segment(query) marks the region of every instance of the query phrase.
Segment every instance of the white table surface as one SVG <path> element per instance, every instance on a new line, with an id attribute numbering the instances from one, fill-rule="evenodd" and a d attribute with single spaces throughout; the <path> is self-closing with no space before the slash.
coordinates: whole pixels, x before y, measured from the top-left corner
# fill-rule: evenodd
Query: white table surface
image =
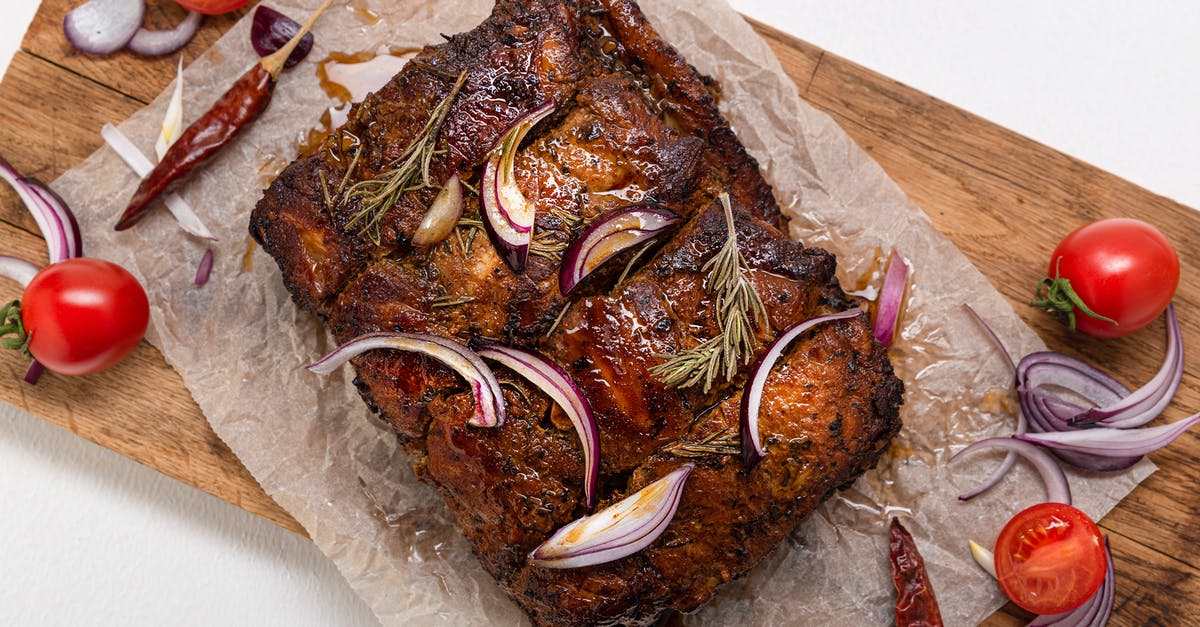
<path id="1" fill-rule="evenodd" d="M 732 0 L 737 9 L 806 40 L 1193 207 L 1200 207 L 1200 78 L 1200 4 L 1188 2 L 1134 3 L 1086 0 L 1012 0 L 1002 3 L 973 3 L 939 0 L 837 2 L 832 0 Z M 161 625 L 165 624 L 364 625 L 375 621 L 332 566 L 309 542 L 225 503 L 8 406 L 0 409 L 0 625 Z M 0 74 L 17 46 L 39 0 L 2 0 L 0 27 Z M 0 145 L 0 153 L 18 149 Z"/>

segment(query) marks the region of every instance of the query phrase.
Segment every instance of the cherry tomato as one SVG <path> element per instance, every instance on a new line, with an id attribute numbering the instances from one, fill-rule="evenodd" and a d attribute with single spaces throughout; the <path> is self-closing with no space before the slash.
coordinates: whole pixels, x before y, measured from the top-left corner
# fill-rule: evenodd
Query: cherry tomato
<path id="1" fill-rule="evenodd" d="M 84 375 L 102 370 L 120 361 L 134 349 L 144 335 L 149 319 L 148 298 L 138 281 L 125 269 L 108 261 L 90 258 L 73 258 L 44 267 L 25 288 L 21 301 L 21 319 L 30 338 L 29 349 L 32 356 L 52 371 L 67 375 Z"/>
<path id="2" fill-rule="evenodd" d="M 1180 265 L 1177 253 L 1165 236 L 1153 226 L 1135 219 L 1113 218 L 1090 223 L 1067 235 L 1057 247 L 1050 260 L 1047 279 L 1041 287 L 1049 289 L 1046 298 L 1033 303 L 1065 313 L 1080 331 L 1098 337 L 1121 337 L 1143 328 L 1163 312 L 1175 294 L 1180 278 Z M 1096 314 L 1110 320 L 1091 316 L 1079 306 L 1080 302 Z M 1054 278 L 1065 279 L 1070 285 L 1065 289 Z M 1078 303 L 1070 298 L 1070 290 L 1078 297 Z M 1056 293 L 1067 300 L 1056 299 Z"/>
<path id="3" fill-rule="evenodd" d="M 1107 559 L 1103 541 L 1098 527 L 1085 513 L 1069 505 L 1058 503 L 1041 503 L 1019 512 L 1002 530 L 995 546 L 994 555 L 997 579 L 1004 593 L 1020 607 L 1038 614 L 1056 614 L 1073 610 L 1088 600 L 1102 585 L 1107 567 Z"/>
<path id="4" fill-rule="evenodd" d="M 247 4 L 250 0 L 175 0 L 179 5 L 188 10 L 208 15 L 217 15 L 229 12 L 237 9 Z"/>

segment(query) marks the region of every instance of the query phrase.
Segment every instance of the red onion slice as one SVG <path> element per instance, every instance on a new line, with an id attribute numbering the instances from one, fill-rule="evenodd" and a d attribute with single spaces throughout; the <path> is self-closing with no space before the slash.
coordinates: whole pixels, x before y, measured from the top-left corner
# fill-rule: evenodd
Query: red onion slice
<path id="1" fill-rule="evenodd" d="M 70 258 L 82 256 L 83 252 L 81 233 L 78 223 L 72 211 L 63 199 L 47 186 L 35 178 L 22 176 L 4 159 L 0 156 L 0 177 L 11 185 L 35 220 L 47 244 L 50 264 Z M 39 362 L 34 360 L 30 363 L 23 380 L 30 384 L 36 384 L 45 367 Z"/>
<path id="2" fill-rule="evenodd" d="M 669 525 L 678 507 L 686 481 L 695 464 L 687 463 L 624 499 L 596 513 L 576 520 L 561 528 L 529 555 L 530 565 L 558 569 L 584 567 L 610 562 L 633 554 L 652 544 Z"/>
<path id="3" fill-rule="evenodd" d="M 189 11 L 185 19 L 172 29 L 162 30 L 152 30 L 140 27 L 128 42 L 126 46 L 130 51 L 143 56 L 160 56 L 176 52 L 189 43 L 198 31 L 203 21 L 203 15 L 193 11 Z"/>
<path id="4" fill-rule="evenodd" d="M 481 357 L 499 362 L 528 380 L 545 393 L 561 408 L 573 424 L 581 442 L 584 462 L 584 491 L 586 506 L 590 508 L 596 505 L 598 498 L 598 485 L 600 446 L 598 427 L 590 405 L 580 389 L 560 366 L 540 355 L 510 347 L 491 344 L 477 347 L 475 352 Z"/>
<path id="5" fill-rule="evenodd" d="M 1010 371 L 1015 374 L 1017 367 L 1010 354 L 1000 339 L 987 323 L 983 319 L 970 305 L 964 304 L 963 307 L 982 330 L 1003 357 Z"/>
<path id="6" fill-rule="evenodd" d="M 960 500 L 968 500 L 988 490 L 999 482 L 1010 471 L 1016 460 L 1017 454 L 1009 450 L 1000 464 L 978 487 L 959 495 Z M 964 303 L 963 307 L 982 330 L 1003 357 L 1009 369 L 1015 376 L 1016 364 L 999 338 L 991 328 L 975 310 Z M 1029 427 L 1024 411 L 1018 411 L 1015 433 L 1025 433 Z"/>
<path id="7" fill-rule="evenodd" d="M 63 21 L 63 28 L 67 39 L 77 50 L 90 55 L 106 55 L 117 51 L 126 46 L 141 26 L 146 8 L 144 0 L 91 0 L 65 14 Z"/>
<path id="8" fill-rule="evenodd" d="M 1105 577 L 1099 590 L 1085 603 L 1071 612 L 1060 614 L 1039 616 L 1029 623 L 1027 627 L 1104 627 L 1111 616 L 1115 594 L 1115 579 L 1111 551 L 1107 537 L 1105 537 L 1105 547 L 1107 564 Z"/>
<path id="9" fill-rule="evenodd" d="M 37 224 L 47 244 L 50 263 L 82 255 L 82 245 L 78 225 L 72 212 L 61 198 L 37 179 L 20 175 L 7 161 L 0 157 L 0 177 L 14 189 Z"/>
<path id="10" fill-rule="evenodd" d="M 498 382 L 489 367 L 472 351 L 456 341 L 429 334 L 397 333 L 386 333 L 382 332 L 362 335 L 340 346 L 307 367 L 309 371 L 323 375 L 328 374 L 352 358 L 370 350 L 387 349 L 415 352 L 430 356 L 457 373 L 470 383 L 475 401 L 475 411 L 468 424 L 479 427 L 496 427 L 503 423 L 505 415 L 504 397 Z"/>
<path id="11" fill-rule="evenodd" d="M 900 310 L 902 306 L 909 272 L 907 261 L 893 248 L 889 257 L 887 271 L 884 278 L 877 303 L 876 315 L 873 328 L 876 339 L 885 347 L 890 346 L 894 338 Z"/>
<path id="12" fill-rule="evenodd" d="M 106 123 L 101 130 L 101 135 L 104 140 L 138 176 L 145 177 L 153 168 L 153 164 L 121 131 L 111 124 Z M 219 240 L 208 229 L 187 203 L 174 191 L 163 196 L 164 203 L 177 221 L 181 229 L 191 235 L 214 242 Z"/>
<path id="13" fill-rule="evenodd" d="M 1027 389 L 1054 387 L 1070 390 L 1094 403 L 1106 404 L 1116 401 L 1129 394 L 1129 389 L 1108 374 L 1080 360 L 1064 354 L 1046 351 L 1027 354 L 1018 365 L 1016 378 L 1019 387 Z"/>
<path id="14" fill-rule="evenodd" d="M 0 255 L 0 276 L 8 278 L 18 283 L 23 287 L 26 287 L 39 270 L 39 267 L 23 259 L 7 255 Z"/>
<path id="15" fill-rule="evenodd" d="M 536 209 L 524 196 L 516 182 L 513 169 L 516 153 L 523 139 L 530 129 L 555 110 L 555 102 L 547 101 L 519 119 L 504 134 L 499 142 L 491 151 L 482 176 L 480 191 L 485 227 L 502 256 L 515 273 L 524 272 L 530 245 Z"/>
<path id="16" fill-rule="evenodd" d="M 447 181 L 430 206 L 412 238 L 412 245 L 426 247 L 439 243 L 449 236 L 456 226 L 463 211 L 463 194 L 462 187 L 458 174 L 453 174 Z"/>
<path id="17" fill-rule="evenodd" d="M 587 276 L 606 261 L 623 251 L 662 234 L 681 219 L 678 215 L 664 208 L 647 206 L 635 206 L 610 213 L 589 225 L 571 244 L 564 253 L 559 276 L 560 294 L 567 295 Z"/>
<path id="18" fill-rule="evenodd" d="M 261 4 L 256 9 L 252 22 L 250 37 L 253 48 L 260 57 L 266 57 L 283 47 L 301 29 L 301 24 L 276 10 Z M 311 32 L 305 34 L 295 48 L 289 55 L 284 64 L 284 68 L 290 68 L 301 62 L 309 54 L 314 42 L 314 37 Z"/>
<path id="19" fill-rule="evenodd" d="M 1169 405 L 1179 387 L 1183 375 L 1184 355 L 1181 330 L 1172 302 L 1166 309 L 1165 322 L 1167 337 L 1167 351 L 1161 368 L 1150 381 L 1124 398 L 1100 407 L 1090 409 L 1077 418 L 1076 422 L 1094 423 L 1102 426 L 1123 428 L 1138 427 L 1154 419 Z"/>
<path id="20" fill-rule="evenodd" d="M 1062 469 L 1046 451 L 1030 444 L 1016 439 L 1000 437 L 984 439 L 971 444 L 951 457 L 952 462 L 962 456 L 981 450 L 997 448 L 1016 453 L 1031 462 L 1043 480 L 1046 487 L 1048 502 L 1058 502 L 1070 505 L 1072 501 L 1068 480 Z"/>
<path id="21" fill-rule="evenodd" d="M 203 287 L 208 281 L 212 272 L 214 264 L 214 253 L 212 248 L 207 248 L 197 268 L 196 275 L 194 279 L 194 285 L 197 287 Z"/>
<path id="22" fill-rule="evenodd" d="M 1069 425 L 1069 418 L 1083 411 L 1081 407 L 1058 400 L 1036 391 L 1019 390 L 1018 397 L 1021 407 L 1021 416 L 1028 417 L 1030 430 L 1037 433 L 1049 433 L 1063 431 L 1073 431 L 1080 428 Z M 1097 472 L 1108 472 L 1126 469 L 1137 463 L 1143 456 L 1098 456 L 1060 449 L 1053 449 L 1054 455 L 1069 464 L 1085 470 Z"/>
<path id="23" fill-rule="evenodd" d="M 854 309 L 832 314 L 819 316 L 797 324 L 783 332 L 769 347 L 750 372 L 748 382 L 743 393 L 740 412 L 740 426 L 742 445 L 742 455 L 746 468 L 752 468 L 765 454 L 760 442 L 758 420 L 764 387 L 769 374 L 775 363 L 789 344 L 800 335 L 819 324 L 831 321 L 851 318 L 863 314 L 861 310 Z"/>
<path id="24" fill-rule="evenodd" d="M 1142 456 L 1159 450 L 1168 445 L 1185 432 L 1200 421 L 1200 412 L 1189 417 L 1167 424 L 1154 427 L 1144 427 L 1133 429 L 1122 429 L 1106 427 L 1059 432 L 1031 433 L 1014 436 L 1019 439 L 1058 450 L 1110 457 L 1125 457 Z"/>
<path id="25" fill-rule="evenodd" d="M 959 500 L 969 500 L 985 492 L 993 487 L 1003 479 L 1015 464 L 1017 453 L 1010 450 L 1000 464 L 980 485 L 973 489 L 958 495 Z M 1018 412 L 1018 421 L 1015 434 L 1027 433 L 1028 425 L 1024 412 Z"/>
<path id="26" fill-rule="evenodd" d="M 36 360 L 33 360 L 28 367 L 23 379 L 27 383 L 32 385 L 37 383 L 45 369 L 44 365 Z"/>

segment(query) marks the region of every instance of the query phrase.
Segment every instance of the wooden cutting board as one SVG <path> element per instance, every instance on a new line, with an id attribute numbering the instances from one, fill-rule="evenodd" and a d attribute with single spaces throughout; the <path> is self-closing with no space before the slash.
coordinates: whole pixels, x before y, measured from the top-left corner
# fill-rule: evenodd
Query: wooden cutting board
<path id="1" fill-rule="evenodd" d="M 1200 248 L 1200 215 L 1188 208 L 762 24 L 755 23 L 807 101 L 832 115 L 964 252 L 1053 349 L 1074 354 L 1117 373 L 1133 388 L 1150 378 L 1159 366 L 1164 344 L 1161 322 L 1127 339 L 1102 341 L 1067 335 L 1057 322 L 1025 305 L 1058 238 L 1087 221 L 1110 216 L 1131 216 L 1157 224 L 1182 253 L 1183 277 L 1176 300 L 1186 344 L 1194 351 L 1200 346 L 1200 280 L 1194 251 Z M 225 444 L 212 431 L 179 378 L 155 349 L 143 343 L 128 360 L 105 372 L 79 379 L 47 374 L 36 387 L 21 383 L 25 362 L 9 350 L 0 355 L 0 398 L 52 423 L 303 535 L 303 529 L 264 493 Z M 175 58 L 143 59 L 124 52 L 98 59 L 76 53 L 62 37 L 61 18 L 77 0 L 44 0 L 0 88 L 0 143 L 5 157 L 21 172 L 49 182 L 99 148 L 102 123 L 121 121 L 153 99 L 174 77 Z M 1191 484 L 1200 465 L 1200 441 L 1193 431 L 1151 458 L 1161 467 L 1099 524 L 1110 535 L 1118 580 L 1113 625 L 1181 624 L 1200 613 L 1200 492 Z M 5 253 L 45 262 L 45 246 L 14 193 L 0 188 L 0 237 Z M 1163 419 L 1173 421 L 1200 409 L 1199 362 L 1193 351 L 1186 361 L 1183 386 Z M 247 10 L 211 19 L 184 51 L 185 64 L 200 56 Z M 184 17 L 174 2 L 151 0 L 147 18 L 154 27 L 166 27 Z M 1029 617 L 1011 604 L 986 622 L 990 625 L 1021 625 Z M 0 297 L 7 301 L 20 295 L 13 283 L 2 282 Z"/>

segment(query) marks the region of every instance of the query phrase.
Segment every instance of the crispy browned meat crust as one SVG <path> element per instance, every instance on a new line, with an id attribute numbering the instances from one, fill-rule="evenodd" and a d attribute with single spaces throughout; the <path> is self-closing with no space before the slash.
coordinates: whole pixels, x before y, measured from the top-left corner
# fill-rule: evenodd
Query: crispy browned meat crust
<path id="1" fill-rule="evenodd" d="M 348 124 L 329 135 L 317 151 L 294 162 L 273 182 L 251 216 L 250 232 L 276 260 L 296 304 L 321 316 L 340 342 L 374 330 L 432 333 L 466 342 L 483 337 L 538 351 L 567 369 L 595 409 L 601 436 L 601 508 L 637 490 L 687 461 L 696 463 L 674 520 L 651 548 L 601 566 L 564 570 L 531 567 L 526 555 L 559 527 L 589 512 L 582 503 L 582 451 L 570 424 L 544 395 L 504 368 L 496 367 L 510 408 L 506 424 L 489 430 L 466 426 L 473 402 L 461 378 L 424 356 L 376 350 L 355 360 L 357 386 L 366 402 L 392 423 L 423 479 L 438 487 L 483 564 L 538 625 L 631 624 L 651 622 L 668 609 L 692 611 L 770 552 L 825 496 L 871 467 L 898 429 L 902 387 L 863 317 L 823 325 L 797 341 L 769 377 L 759 426 L 769 454 L 750 472 L 734 454 L 680 459 L 679 444 L 735 434 L 744 373 L 709 390 L 666 388 L 648 372 L 664 355 L 695 346 L 718 331 L 702 265 L 724 244 L 726 224 L 716 196 L 726 190 L 733 200 L 739 243 L 772 324 L 759 332 L 758 355 L 781 330 L 814 316 L 852 307 L 836 281 L 833 255 L 786 239 L 786 222 L 757 168 L 716 108 L 713 86 L 656 35 L 632 1 L 501 0 L 483 25 L 425 50 L 386 86 L 352 110 Z M 481 230 L 466 226 L 432 249 L 415 248 L 409 241 L 437 188 L 408 193 L 385 215 L 378 246 L 349 224 L 358 202 L 338 203 L 341 185 L 375 177 L 409 144 L 462 71 L 467 78 L 440 133 L 432 177 L 441 182 L 454 173 L 474 183 L 491 146 L 514 120 L 549 99 L 557 110 L 531 132 L 516 160 L 517 180 L 537 209 L 538 248 L 523 275 L 513 275 Z M 679 231 L 614 288 L 622 259 L 567 300 L 557 291 L 558 250 L 600 215 L 644 200 L 659 203 L 687 218 Z M 478 217 L 478 200 L 469 195 L 465 215 Z M 474 299 L 451 307 L 438 306 L 463 297 Z"/>

